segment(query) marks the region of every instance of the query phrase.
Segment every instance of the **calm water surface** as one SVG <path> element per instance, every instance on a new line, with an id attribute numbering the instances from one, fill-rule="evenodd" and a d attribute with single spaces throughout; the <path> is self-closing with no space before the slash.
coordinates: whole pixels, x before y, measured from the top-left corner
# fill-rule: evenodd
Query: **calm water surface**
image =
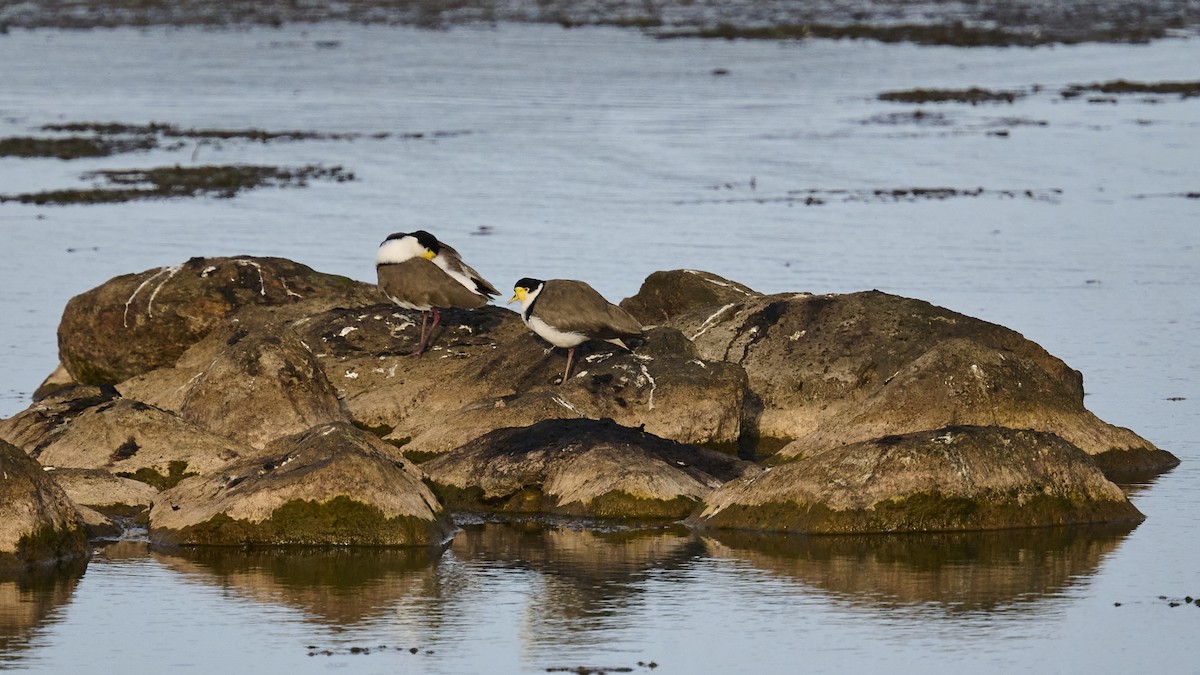
<path id="1" fill-rule="evenodd" d="M 229 141 L 80 161 L 0 159 L 0 194 L 83 186 L 86 170 L 200 163 L 341 164 L 359 180 L 216 199 L 79 207 L 0 206 L 0 417 L 17 413 L 56 362 L 56 325 L 67 299 L 117 275 L 172 264 L 200 255 L 273 255 L 370 281 L 374 248 L 389 232 L 425 226 L 452 243 L 501 289 L 523 276 L 585 278 L 613 300 L 633 294 L 652 270 L 704 268 L 766 291 L 847 292 L 872 288 L 923 299 L 1016 329 L 1084 373 L 1088 407 L 1106 421 L 1129 427 L 1184 460 L 1177 470 L 1130 490 L 1147 520 L 1134 530 L 1078 530 L 933 537 L 803 538 L 588 532 L 562 526 L 468 524 L 444 552 L 151 552 L 136 541 L 101 548 L 84 570 L 0 582 L 0 669 L 40 672 L 533 672 L 582 666 L 662 673 L 889 671 L 900 672 L 1141 672 L 1151 667 L 1188 673 L 1200 660 L 1200 607 L 1169 604 L 1200 593 L 1200 441 L 1200 201 L 1181 196 L 1200 189 L 1200 99 L 1128 97 L 1112 104 L 1062 99 L 1058 90 L 1072 82 L 1198 80 L 1200 41 L 973 51 L 870 43 L 659 42 L 618 30 L 520 26 L 427 32 L 398 28 L 320 25 L 272 30 L 19 31 L 0 36 L 0 136 L 31 135 L 48 122 L 88 121 L 363 134 L 354 140 L 260 143 Z M 1012 105 L 909 105 L 879 102 L 878 93 L 903 88 L 972 86 L 1025 91 Z M 917 201 L 877 198 L 873 191 L 914 188 L 984 189 L 979 196 Z"/>

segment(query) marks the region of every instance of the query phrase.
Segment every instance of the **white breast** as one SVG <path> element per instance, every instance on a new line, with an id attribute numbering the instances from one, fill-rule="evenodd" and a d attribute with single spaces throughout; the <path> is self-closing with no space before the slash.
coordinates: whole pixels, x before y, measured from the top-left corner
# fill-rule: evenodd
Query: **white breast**
<path id="1" fill-rule="evenodd" d="M 549 325 L 537 317 L 532 315 L 526 323 L 528 327 L 541 337 L 557 347 L 567 348 L 576 346 L 582 343 L 588 339 L 585 335 L 578 333 L 574 333 L 561 331 Z"/>

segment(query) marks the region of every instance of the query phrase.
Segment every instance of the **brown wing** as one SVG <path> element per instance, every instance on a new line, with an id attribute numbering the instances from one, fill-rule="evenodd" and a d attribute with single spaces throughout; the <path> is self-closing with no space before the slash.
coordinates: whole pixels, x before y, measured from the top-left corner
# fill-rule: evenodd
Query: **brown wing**
<path id="1" fill-rule="evenodd" d="M 439 254 L 445 258 L 450 269 L 455 269 L 460 271 L 469 278 L 474 281 L 480 293 L 493 296 L 499 295 L 499 291 L 490 283 L 486 280 L 475 270 L 463 261 L 460 254 L 452 247 L 446 244 L 440 242 L 440 248 Z"/>
<path id="2" fill-rule="evenodd" d="M 400 263 L 385 264 L 377 266 L 380 289 L 389 296 L 401 299 L 418 306 L 428 306 L 438 308 L 478 308 L 487 304 L 488 298 L 481 294 L 473 293 L 433 263 L 423 258 L 413 258 Z"/>
<path id="3" fill-rule="evenodd" d="M 542 291 L 536 300 L 534 314 L 560 331 L 580 333 L 596 339 L 608 339 L 640 336 L 643 328 L 634 317 L 624 310 L 608 301 L 587 283 L 580 281 L 555 279 L 546 281 Z"/>

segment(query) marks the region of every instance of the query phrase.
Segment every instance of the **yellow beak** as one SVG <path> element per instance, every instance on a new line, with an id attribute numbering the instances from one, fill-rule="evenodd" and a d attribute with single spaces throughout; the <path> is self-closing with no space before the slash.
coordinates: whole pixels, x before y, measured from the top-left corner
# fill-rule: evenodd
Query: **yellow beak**
<path id="1" fill-rule="evenodd" d="M 510 304 L 519 300 L 524 300 L 526 295 L 526 290 L 523 288 L 514 288 L 514 296 L 506 304 Z"/>
<path id="2" fill-rule="evenodd" d="M 436 254 L 431 250 L 427 249 L 420 255 L 425 259 L 432 260 Z"/>

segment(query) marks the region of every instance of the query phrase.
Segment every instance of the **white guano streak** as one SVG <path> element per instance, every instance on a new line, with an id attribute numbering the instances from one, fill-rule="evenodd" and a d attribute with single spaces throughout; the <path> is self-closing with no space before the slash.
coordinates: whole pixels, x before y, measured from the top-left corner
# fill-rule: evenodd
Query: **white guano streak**
<path id="1" fill-rule="evenodd" d="M 717 318 L 725 312 L 736 305 L 738 303 L 730 303 L 720 308 L 713 314 L 708 317 L 701 325 L 699 329 L 691 338 L 693 341 L 706 332 L 714 325 Z"/>
<path id="2" fill-rule="evenodd" d="M 139 293 L 148 285 L 163 274 L 167 274 L 167 276 L 155 289 L 150 298 L 147 309 L 147 315 L 152 318 L 152 305 L 154 298 L 165 284 L 168 281 L 182 268 L 182 264 L 173 266 L 160 268 L 152 275 L 139 284 L 134 291 L 125 302 L 123 317 L 123 327 L 128 328 L 128 313 L 130 306 Z"/>

